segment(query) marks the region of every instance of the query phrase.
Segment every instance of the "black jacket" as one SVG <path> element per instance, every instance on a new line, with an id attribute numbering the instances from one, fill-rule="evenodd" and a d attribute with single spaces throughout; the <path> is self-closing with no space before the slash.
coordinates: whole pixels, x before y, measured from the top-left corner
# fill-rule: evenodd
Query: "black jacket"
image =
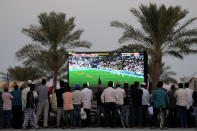
<path id="1" fill-rule="evenodd" d="M 36 104 L 36 101 L 34 95 L 32 91 L 29 91 L 27 94 L 27 99 L 26 108 L 30 108 L 34 109 Z"/>
<path id="2" fill-rule="evenodd" d="M 142 99 L 143 91 L 140 89 L 134 89 L 131 91 L 132 105 L 133 106 L 141 106 L 142 104 Z"/>
<path id="3" fill-rule="evenodd" d="M 57 89 L 55 90 L 57 99 L 57 107 L 63 107 L 63 103 L 62 94 L 67 91 L 66 90 L 65 88 L 59 88 L 61 89 Z"/>
<path id="4" fill-rule="evenodd" d="M 171 108 L 176 108 L 176 102 L 175 91 L 172 90 L 168 92 L 169 100 L 169 102 L 168 107 Z"/>
<path id="5" fill-rule="evenodd" d="M 193 102 L 194 100 L 193 105 L 193 106 L 197 106 L 197 91 L 194 91 L 192 96 L 193 98 Z"/>
<path id="6" fill-rule="evenodd" d="M 97 105 L 103 105 L 102 101 L 101 100 L 101 96 L 103 92 L 103 90 L 98 90 L 95 94 L 96 102 L 97 100 Z"/>

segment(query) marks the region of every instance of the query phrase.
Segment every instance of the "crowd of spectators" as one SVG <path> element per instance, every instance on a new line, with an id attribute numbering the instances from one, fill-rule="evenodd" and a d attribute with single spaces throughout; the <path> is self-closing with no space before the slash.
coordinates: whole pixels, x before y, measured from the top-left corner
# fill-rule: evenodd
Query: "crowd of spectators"
<path id="1" fill-rule="evenodd" d="M 104 89 L 99 84 L 95 92 L 89 87 L 87 83 L 83 83 L 82 90 L 80 85 L 76 83 L 75 89 L 72 89 L 67 82 L 60 81 L 60 89 L 55 89 L 54 91 L 56 95 L 57 108 L 56 113 L 56 128 L 75 128 L 90 127 L 92 122 L 92 117 L 91 112 L 92 108 L 92 104 L 94 100 L 97 102 L 96 111 L 96 119 L 98 127 L 110 127 L 115 128 L 119 126 L 125 128 L 140 127 L 151 127 L 152 129 L 157 128 L 159 123 L 158 114 L 161 108 L 164 115 L 164 127 L 161 129 L 167 129 L 170 127 L 177 127 L 188 128 L 197 125 L 197 87 L 193 89 L 189 88 L 189 83 L 179 83 L 177 90 L 174 84 L 171 86 L 171 90 L 167 92 L 167 90 L 163 88 L 163 81 L 158 81 L 157 88 L 150 93 L 147 89 L 147 87 L 145 83 L 134 82 L 133 84 L 126 83 L 125 82 L 122 89 L 119 82 L 116 82 L 115 87 L 112 81 L 108 81 L 108 87 Z M 38 128 L 48 128 L 48 121 L 50 113 L 49 106 L 50 108 L 50 100 L 49 102 L 50 91 L 48 86 L 46 86 L 46 81 L 44 78 L 41 85 L 36 88 L 30 79 L 26 88 L 21 91 L 18 89 L 18 85 L 15 85 L 13 91 L 9 92 L 8 88 L 4 88 L 4 93 L 0 92 L 1 128 L 10 128 L 12 127 L 16 129 Z M 43 125 L 39 124 L 39 119 L 43 119 Z M 193 120 L 192 113 L 195 112 L 195 121 Z M 20 117 L 23 113 L 24 117 Z"/>

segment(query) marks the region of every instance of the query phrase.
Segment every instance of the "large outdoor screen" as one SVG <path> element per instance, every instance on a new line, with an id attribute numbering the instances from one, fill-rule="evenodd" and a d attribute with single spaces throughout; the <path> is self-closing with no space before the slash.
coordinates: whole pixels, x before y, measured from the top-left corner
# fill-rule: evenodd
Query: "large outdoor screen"
<path id="1" fill-rule="evenodd" d="M 88 83 L 90 87 L 96 87 L 99 85 L 97 84 L 102 84 L 103 87 L 107 87 L 108 81 L 113 81 L 114 83 L 119 82 L 120 82 L 122 86 L 126 81 L 130 84 L 136 81 L 141 82 L 139 83 L 144 82 L 145 76 L 145 57 L 144 52 L 122 53 L 117 53 L 107 52 L 99 53 L 93 52 L 95 53 L 89 52 L 84 53 L 74 52 L 70 52 L 69 55 L 69 84 L 72 88 L 73 87 L 77 84 L 83 85 L 83 83 Z"/>

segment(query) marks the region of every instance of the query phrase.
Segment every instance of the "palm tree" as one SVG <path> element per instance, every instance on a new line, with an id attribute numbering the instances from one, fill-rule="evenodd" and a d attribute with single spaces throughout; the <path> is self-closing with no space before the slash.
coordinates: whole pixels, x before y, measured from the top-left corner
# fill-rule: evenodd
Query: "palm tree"
<path id="1" fill-rule="evenodd" d="M 8 68 L 9 79 L 12 80 L 17 81 L 21 81 L 34 80 L 38 79 L 45 74 L 41 71 L 40 71 L 36 68 L 30 67 L 26 67 L 16 66 L 14 67 Z M 6 73 L 4 73 L 0 72 L 0 74 L 3 80 L 4 79 L 5 81 L 6 77 Z"/>
<path id="2" fill-rule="evenodd" d="M 42 69 L 46 73 L 50 74 L 50 72 L 54 72 L 54 86 L 56 89 L 57 76 L 62 72 L 60 72 L 65 66 L 66 60 L 67 62 L 68 55 L 67 53 L 69 49 L 72 49 L 77 47 L 81 47 L 90 48 L 91 46 L 90 42 L 84 41 L 80 41 L 80 37 L 83 32 L 83 30 L 74 30 L 76 26 L 74 22 L 75 18 L 74 17 L 68 18 L 65 17 L 67 16 L 63 13 L 58 13 L 52 12 L 48 14 L 46 13 L 42 13 L 38 16 L 39 24 L 40 25 L 32 25 L 31 24 L 29 28 L 23 28 L 22 31 L 23 33 L 32 39 L 34 43 L 26 45 L 17 52 L 16 55 L 19 60 L 23 60 L 24 65 L 30 65 L 37 68 Z"/>
<path id="3" fill-rule="evenodd" d="M 197 18 L 192 18 L 184 22 L 180 21 L 188 14 L 188 10 L 183 10 L 180 6 L 170 7 L 166 8 L 166 5 L 162 5 L 158 8 L 155 3 L 148 6 L 140 5 L 139 10 L 133 8 L 129 11 L 138 19 L 141 27 L 138 29 L 131 25 L 130 25 L 116 21 L 111 22 L 111 26 L 123 29 L 124 31 L 123 35 L 119 40 L 120 43 L 131 42 L 119 49 L 119 51 L 127 51 L 136 50 L 140 51 L 145 50 L 150 56 L 153 64 L 152 69 L 153 67 L 152 83 L 153 81 L 153 89 L 155 89 L 156 85 L 160 78 L 160 69 L 163 57 L 168 56 L 172 56 L 178 58 L 183 59 L 183 56 L 195 53 L 197 53 L 196 45 L 197 41 L 197 28 L 190 29 L 186 28 L 194 22 Z"/>
<path id="4" fill-rule="evenodd" d="M 172 71 L 171 70 L 171 66 L 167 65 L 166 67 L 165 63 L 162 62 L 160 69 L 160 80 L 167 84 L 174 83 L 172 84 L 177 84 L 177 80 L 172 76 L 176 76 L 176 73 Z M 152 77 L 152 71 L 153 73 L 152 68 L 152 63 L 150 60 L 148 67 L 150 77 Z"/>

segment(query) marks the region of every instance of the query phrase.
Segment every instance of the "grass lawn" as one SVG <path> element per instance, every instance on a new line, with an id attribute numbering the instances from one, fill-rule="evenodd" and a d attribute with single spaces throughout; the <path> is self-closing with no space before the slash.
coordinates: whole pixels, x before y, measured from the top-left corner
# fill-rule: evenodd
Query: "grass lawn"
<path id="1" fill-rule="evenodd" d="M 125 75 L 121 75 L 110 73 L 112 72 L 108 72 L 97 70 L 83 70 L 79 71 L 69 71 L 69 83 L 71 87 L 75 87 L 75 84 L 80 84 L 82 87 L 83 83 L 89 82 L 89 85 L 92 87 L 97 87 L 99 78 L 99 75 L 101 79 L 101 83 L 103 87 L 107 87 L 108 81 L 112 81 L 116 83 L 117 82 L 119 81 L 123 87 L 123 85 L 126 81 L 127 82 L 130 84 L 136 81 L 140 82 L 144 82 L 144 79 L 142 78 L 138 78 Z"/>

